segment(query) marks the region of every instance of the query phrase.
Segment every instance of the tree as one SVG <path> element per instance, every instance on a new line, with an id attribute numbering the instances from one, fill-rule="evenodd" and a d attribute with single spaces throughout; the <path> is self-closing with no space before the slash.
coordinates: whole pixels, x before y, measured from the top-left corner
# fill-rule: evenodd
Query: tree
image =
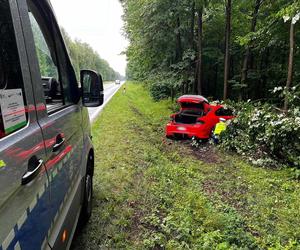
<path id="1" fill-rule="evenodd" d="M 68 49 L 70 57 L 78 79 L 80 78 L 80 69 L 89 69 L 94 70 L 100 73 L 105 81 L 111 81 L 116 79 L 120 79 L 123 77 L 119 73 L 114 71 L 110 66 L 109 63 L 102 59 L 98 53 L 92 49 L 92 48 L 89 44 L 81 42 L 80 40 L 73 41 L 64 29 L 62 27 L 62 33 Z"/>
<path id="2" fill-rule="evenodd" d="M 286 89 L 287 93 L 290 89 L 292 84 L 293 77 L 294 59 L 295 40 L 295 23 L 296 22 L 292 21 L 290 23 L 290 48 L 289 52 L 288 69 L 288 73 L 286 85 Z M 286 94 L 284 105 L 284 111 L 287 111 L 288 109 L 288 95 Z"/>
<path id="3" fill-rule="evenodd" d="M 282 106 L 282 98 L 270 94 L 272 89 L 279 86 L 283 87 L 287 85 L 287 71 L 292 72 L 292 82 L 300 82 L 300 53 L 296 46 L 300 40 L 300 34 L 295 23 L 294 32 L 293 70 L 288 70 L 289 38 L 290 28 L 282 20 L 284 14 L 293 17 L 299 12 L 299 1 L 269 0 L 235 1 L 233 5 L 231 0 L 218 1 L 192 0 L 123 0 L 125 28 L 124 29 L 130 43 L 126 53 L 128 60 L 128 74 L 133 79 L 145 81 L 152 93 L 160 98 L 170 96 L 175 97 L 180 93 L 200 93 L 208 97 L 219 99 L 224 98 L 241 99 L 246 97 L 250 99 L 258 99 Z M 242 97 L 240 90 L 244 91 Z M 224 73 L 224 77 L 220 76 Z"/>
<path id="4" fill-rule="evenodd" d="M 251 42 L 253 41 L 250 41 L 250 44 L 247 45 L 246 51 L 244 57 L 242 70 L 241 75 L 241 88 L 239 96 L 239 100 L 242 100 L 242 89 L 247 86 L 247 80 L 249 63 L 249 59 L 251 51 Z M 256 31 L 257 20 L 260 7 L 263 1 L 264 0 L 255 0 L 254 8 L 253 12 L 252 17 L 250 32 L 253 33 Z"/>
<path id="5" fill-rule="evenodd" d="M 198 46 L 197 68 L 197 93 L 201 95 L 202 95 L 202 82 L 203 58 L 203 6 L 200 6 L 197 12 L 198 28 L 198 38 L 197 42 Z"/>
<path id="6" fill-rule="evenodd" d="M 223 99 L 226 100 L 228 96 L 228 80 L 229 76 L 230 58 L 230 49 L 231 29 L 231 18 L 232 4 L 232 0 L 226 0 L 226 19 L 225 38 L 225 50 L 224 69 L 224 84 Z"/>
<path id="7" fill-rule="evenodd" d="M 300 17 L 300 12 L 295 15 L 292 15 L 292 17 L 288 16 L 284 16 L 284 20 L 286 21 L 290 20 L 290 36 L 289 41 L 290 45 L 289 50 L 288 71 L 286 85 L 285 91 L 286 89 L 286 94 L 283 108 L 286 113 L 288 110 L 289 98 L 288 94 L 292 85 L 294 69 L 294 65 L 295 45 L 295 25 L 299 19 Z M 294 12 L 299 10 L 298 9 L 296 10 L 294 9 L 298 6 L 294 6 L 290 9 Z"/>

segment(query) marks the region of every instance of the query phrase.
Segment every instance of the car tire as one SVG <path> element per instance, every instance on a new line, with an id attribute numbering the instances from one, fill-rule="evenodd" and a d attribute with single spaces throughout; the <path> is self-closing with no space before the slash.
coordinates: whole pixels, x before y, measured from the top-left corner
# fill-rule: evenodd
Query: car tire
<path id="1" fill-rule="evenodd" d="M 79 219 L 79 222 L 80 226 L 84 226 L 89 220 L 91 216 L 92 212 L 92 208 L 93 192 L 93 177 L 91 169 L 91 163 L 88 163 L 87 170 L 84 181 L 84 195 L 81 212 Z"/>

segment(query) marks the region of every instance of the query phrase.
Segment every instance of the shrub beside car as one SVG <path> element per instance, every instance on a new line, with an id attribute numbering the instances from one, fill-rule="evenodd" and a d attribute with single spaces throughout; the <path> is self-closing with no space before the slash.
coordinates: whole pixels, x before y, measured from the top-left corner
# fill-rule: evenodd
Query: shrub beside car
<path id="1" fill-rule="evenodd" d="M 285 165 L 293 167 L 300 167 L 300 111 L 299 107 L 292 107 L 287 114 L 275 110 L 271 105 L 258 103 L 254 104 L 249 102 L 245 103 L 231 103 L 232 108 L 236 111 L 237 116 L 222 136 L 222 147 L 234 151 L 247 157 L 253 164 L 261 166 L 280 166 Z"/>

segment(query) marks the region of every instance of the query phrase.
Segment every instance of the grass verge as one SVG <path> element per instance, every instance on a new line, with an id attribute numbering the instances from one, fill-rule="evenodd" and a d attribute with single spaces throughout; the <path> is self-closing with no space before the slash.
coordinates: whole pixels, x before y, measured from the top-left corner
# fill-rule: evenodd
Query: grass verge
<path id="1" fill-rule="evenodd" d="M 256 168 L 244 162 L 234 155 L 228 155 L 208 146 L 195 150 L 188 144 L 168 141 L 164 137 L 164 127 L 170 113 L 171 102 L 155 102 L 150 98 L 148 92 L 139 84 L 128 83 L 126 95 L 119 91 L 109 104 L 93 127 L 93 135 L 96 153 L 96 165 L 94 181 L 94 202 L 93 215 L 89 223 L 75 239 L 73 245 L 73 249 L 300 249 L 300 219 L 299 215 L 300 201 L 300 184 L 292 179 L 289 170 L 279 170 Z"/>

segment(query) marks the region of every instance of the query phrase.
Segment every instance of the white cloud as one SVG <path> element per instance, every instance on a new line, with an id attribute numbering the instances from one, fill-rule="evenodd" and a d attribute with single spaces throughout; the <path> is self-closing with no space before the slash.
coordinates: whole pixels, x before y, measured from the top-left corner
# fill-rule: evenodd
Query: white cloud
<path id="1" fill-rule="evenodd" d="M 76 38 L 88 43 L 98 52 L 103 59 L 107 60 L 114 69 L 124 75 L 125 75 L 126 63 L 126 58 L 124 55 L 120 55 L 126 48 L 128 44 L 127 40 L 123 37 L 122 32 L 123 21 L 122 20 L 123 11 L 119 0 L 84 0 L 86 1 L 78 0 L 51 0 L 55 12 L 59 23 L 68 33 L 73 39 Z"/>

